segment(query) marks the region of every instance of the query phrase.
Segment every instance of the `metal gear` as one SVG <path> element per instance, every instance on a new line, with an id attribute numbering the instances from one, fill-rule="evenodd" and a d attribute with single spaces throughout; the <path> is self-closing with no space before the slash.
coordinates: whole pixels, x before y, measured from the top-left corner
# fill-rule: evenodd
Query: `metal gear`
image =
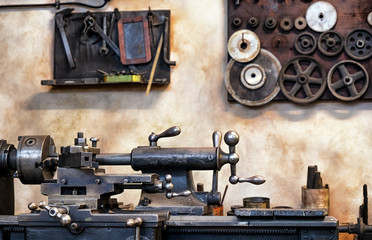
<path id="1" fill-rule="evenodd" d="M 260 53 L 253 61 L 248 64 L 238 62 L 233 59 L 228 62 L 225 78 L 225 85 L 230 95 L 238 102 L 247 106 L 261 106 L 271 101 L 278 93 L 280 91 L 277 79 L 281 66 L 280 62 L 272 53 L 265 49 L 261 49 Z"/>
<path id="2" fill-rule="evenodd" d="M 232 34 L 228 42 L 228 51 L 231 57 L 235 60 L 241 62 L 247 62 L 252 60 L 259 54 L 260 50 L 260 41 L 257 35 L 252 31 L 245 29 L 237 31 L 236 32 Z"/>
<path id="3" fill-rule="evenodd" d="M 329 30 L 332 29 L 335 25 L 337 21 L 337 13 L 336 9 L 331 3 L 324 1 L 318 1 L 313 3 L 312 3 L 308 8 L 306 12 L 306 20 L 309 27 L 313 30 L 317 32 L 324 32 Z"/>
<path id="4" fill-rule="evenodd" d="M 321 53 L 326 56 L 332 57 L 337 55 L 341 53 L 343 49 L 343 38 L 341 34 L 335 31 L 328 31 L 323 33 L 319 36 L 318 43 L 318 48 Z"/>
<path id="5" fill-rule="evenodd" d="M 296 51 L 301 54 L 303 55 L 307 55 L 312 53 L 316 50 L 317 44 L 316 38 L 311 33 L 305 32 L 298 35 L 295 40 L 294 46 Z"/>
<path id="6" fill-rule="evenodd" d="M 280 24 L 280 28 L 284 31 L 289 31 L 293 29 L 293 24 L 294 26 L 293 20 L 289 17 L 285 17 L 281 19 Z"/>
<path id="7" fill-rule="evenodd" d="M 365 93 L 368 88 L 369 84 L 369 77 L 368 73 L 364 67 L 359 63 L 355 61 L 351 60 L 345 60 L 335 64 L 330 70 L 328 74 L 327 81 L 328 87 L 333 96 L 341 100 L 346 101 L 353 101 L 361 97 Z"/>
<path id="8" fill-rule="evenodd" d="M 350 33 L 345 40 L 344 45 L 347 55 L 356 60 L 365 60 L 371 57 L 372 55 L 372 35 L 368 30 L 364 29 L 356 29 Z"/>
<path id="9" fill-rule="evenodd" d="M 281 91 L 286 98 L 295 103 L 302 104 L 307 104 L 315 101 L 322 95 L 326 88 L 326 72 L 323 66 L 319 63 L 313 58 L 306 56 L 297 56 L 284 64 L 279 74 L 279 82 Z"/>
<path id="10" fill-rule="evenodd" d="M 300 31 L 305 29 L 307 27 L 307 23 L 305 18 L 301 16 L 299 17 L 297 17 L 294 22 L 294 26 L 296 29 Z"/>

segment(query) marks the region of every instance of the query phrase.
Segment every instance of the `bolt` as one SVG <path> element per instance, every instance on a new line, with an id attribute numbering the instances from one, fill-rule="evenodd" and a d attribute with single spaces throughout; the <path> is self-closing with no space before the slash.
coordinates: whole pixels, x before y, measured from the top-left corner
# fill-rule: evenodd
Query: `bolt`
<path id="1" fill-rule="evenodd" d="M 61 182 L 63 184 L 67 184 L 67 180 L 66 179 L 62 179 Z"/>
<path id="2" fill-rule="evenodd" d="M 90 140 L 92 143 L 92 147 L 95 148 L 97 147 L 97 143 L 99 140 L 99 139 L 95 137 L 91 137 L 93 138 L 90 138 Z"/>
<path id="3" fill-rule="evenodd" d="M 101 180 L 97 178 L 96 180 L 95 178 L 95 183 L 98 184 L 102 183 L 101 182 Z"/>

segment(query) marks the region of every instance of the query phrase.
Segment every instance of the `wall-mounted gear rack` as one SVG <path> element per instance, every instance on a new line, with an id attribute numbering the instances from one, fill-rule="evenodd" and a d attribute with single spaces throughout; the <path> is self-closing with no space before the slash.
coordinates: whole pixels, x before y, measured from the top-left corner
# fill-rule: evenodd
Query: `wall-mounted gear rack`
<path id="1" fill-rule="evenodd" d="M 372 2 L 368 0 L 358 0 L 342 1 L 334 0 L 322 1 L 300 0 L 228 0 L 228 39 L 235 33 L 244 29 L 250 30 L 257 35 L 260 40 L 261 48 L 270 52 L 280 61 L 282 68 L 278 76 L 278 86 L 280 90 L 276 96 L 269 100 L 278 101 L 288 100 L 301 104 L 307 104 L 316 100 L 330 100 L 353 101 L 357 99 L 372 99 L 372 87 L 368 86 L 369 80 L 372 76 L 372 64 L 370 60 L 372 53 Z M 260 106 L 269 101 L 263 101 L 262 91 L 253 88 L 249 89 L 242 83 L 244 74 L 239 72 L 248 71 L 242 65 L 240 70 L 233 67 L 230 55 L 228 56 L 229 63 L 226 76 L 235 75 L 235 79 L 225 80 L 229 94 L 228 101 L 236 101 L 249 106 Z M 308 84 L 311 80 L 318 81 L 319 85 Z M 246 67 L 255 61 L 242 63 Z M 302 68 L 299 72 L 295 71 L 298 65 Z M 314 71 L 314 76 L 305 73 Z M 311 90 L 305 89 L 307 83 Z M 304 60 L 300 58 L 297 56 L 305 56 Z M 319 79 L 325 79 L 322 83 Z M 246 76 L 244 80 L 249 81 Z M 336 19 L 333 17 L 336 12 Z M 316 99 L 311 98 L 316 95 Z"/>
<path id="2" fill-rule="evenodd" d="M 169 42 L 170 28 L 170 10 L 126 11 L 98 12 L 72 13 L 73 9 L 65 9 L 56 13 L 54 48 L 54 75 L 52 80 L 42 80 L 41 85 L 60 86 L 67 86 L 125 84 L 148 84 L 153 74 L 152 84 L 170 84 L 170 66 L 176 63 L 169 60 L 170 46 Z M 153 62 L 157 62 L 156 67 Z"/>

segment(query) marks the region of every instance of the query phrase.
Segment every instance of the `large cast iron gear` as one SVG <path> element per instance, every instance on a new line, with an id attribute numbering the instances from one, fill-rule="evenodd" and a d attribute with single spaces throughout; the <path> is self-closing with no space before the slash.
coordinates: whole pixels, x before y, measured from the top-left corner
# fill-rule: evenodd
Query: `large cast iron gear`
<path id="1" fill-rule="evenodd" d="M 312 53 L 316 50 L 317 46 L 317 42 L 315 37 L 313 34 L 306 32 L 299 34 L 296 38 L 294 44 L 295 50 L 299 53 L 303 55 L 308 55 Z"/>
<path id="2" fill-rule="evenodd" d="M 319 32 L 323 32 L 328 31 L 334 27 L 337 21 L 337 13 L 336 9 L 331 3 L 324 1 L 318 1 L 313 3 L 307 8 L 305 19 L 306 17 L 307 25 L 314 31 Z"/>
<path id="3" fill-rule="evenodd" d="M 359 63 L 355 61 L 351 60 L 345 60 L 335 64 L 330 70 L 328 74 L 327 81 L 328 87 L 331 93 L 337 98 L 344 101 L 351 101 L 355 100 L 359 98 L 367 91 L 369 84 L 369 77 L 368 73 L 364 67 Z"/>
<path id="4" fill-rule="evenodd" d="M 364 29 L 355 29 L 349 34 L 345 40 L 344 45 L 346 53 L 352 58 L 356 60 L 365 60 L 371 57 L 372 55 L 372 35 L 368 30 Z"/>
<path id="5" fill-rule="evenodd" d="M 323 66 L 319 63 L 313 58 L 306 56 L 297 56 L 284 64 L 279 74 L 279 82 L 281 91 L 286 98 L 295 103 L 302 104 L 307 104 L 315 101 L 322 95 L 326 88 L 326 72 Z"/>
<path id="6" fill-rule="evenodd" d="M 326 56 L 331 57 L 335 56 L 341 53 L 343 49 L 343 43 L 344 41 L 342 36 L 340 33 L 331 30 L 323 33 L 319 36 L 318 43 L 318 48 L 321 53 Z"/>
<path id="7" fill-rule="evenodd" d="M 246 63 L 241 63 L 232 59 L 228 62 L 225 78 L 225 85 L 230 95 L 238 102 L 247 106 L 261 106 L 271 101 L 278 93 L 280 91 L 277 79 L 281 66 L 280 62 L 272 53 L 265 49 L 261 49 L 260 53 L 252 62 Z"/>
<path id="8" fill-rule="evenodd" d="M 233 33 L 229 39 L 228 44 L 228 51 L 231 57 L 235 60 L 241 62 L 247 62 L 252 60 L 259 54 L 260 50 L 260 41 L 257 35 L 252 31 L 245 29 L 237 31 Z"/>

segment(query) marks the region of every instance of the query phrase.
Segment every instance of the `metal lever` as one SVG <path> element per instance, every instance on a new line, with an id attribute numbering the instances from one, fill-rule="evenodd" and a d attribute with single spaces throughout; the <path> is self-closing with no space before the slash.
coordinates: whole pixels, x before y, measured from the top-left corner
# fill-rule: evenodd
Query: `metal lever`
<path id="1" fill-rule="evenodd" d="M 266 180 L 263 177 L 259 175 L 257 175 L 247 178 L 245 178 L 234 176 L 237 177 L 237 181 L 238 183 L 247 182 L 257 185 L 259 185 L 265 183 Z M 232 181 L 236 181 L 235 179 Z M 231 180 L 230 181 L 231 183 Z"/>
<path id="2" fill-rule="evenodd" d="M 247 182 L 258 185 L 262 184 L 266 181 L 263 177 L 258 175 L 248 178 L 242 178 L 237 176 L 236 173 L 236 164 L 238 163 L 239 159 L 239 155 L 235 152 L 235 147 L 239 141 L 239 136 L 237 132 L 233 131 L 229 131 L 225 134 L 224 139 L 225 143 L 229 146 L 228 163 L 230 164 L 231 170 L 231 175 L 229 179 L 230 184 L 235 184 L 243 182 Z"/>
<path id="3" fill-rule="evenodd" d="M 222 133 L 218 131 L 214 131 L 216 132 L 213 132 L 212 137 L 213 143 L 213 147 L 220 149 L 220 147 L 222 139 Z M 218 170 L 214 170 L 213 172 L 212 185 L 212 192 L 213 194 L 217 192 L 218 190 Z"/>
<path id="4" fill-rule="evenodd" d="M 127 226 L 131 227 L 135 227 L 135 240 L 140 240 L 140 226 L 142 225 L 143 221 L 141 218 L 137 217 L 136 219 L 128 219 L 126 222 Z"/>
<path id="5" fill-rule="evenodd" d="M 166 191 L 167 192 L 166 195 L 167 198 L 170 199 L 174 197 L 186 197 L 191 195 L 191 191 L 187 190 L 185 190 L 181 192 L 178 193 L 172 192 L 173 188 L 173 184 L 171 183 L 172 179 L 172 176 L 170 174 L 166 174 L 165 177 L 166 182 L 164 186 L 164 188 Z"/>
<path id="6" fill-rule="evenodd" d="M 176 126 L 174 126 L 157 135 L 153 132 L 148 138 L 149 142 L 150 142 L 150 146 L 157 146 L 157 141 L 161 138 L 167 137 L 171 137 L 179 135 L 181 132 L 181 131 L 180 127 Z"/>
<path id="7" fill-rule="evenodd" d="M 72 55 L 71 48 L 70 48 L 66 33 L 64 28 L 66 23 L 64 17 L 71 14 L 71 12 L 75 9 L 71 8 L 67 8 L 65 9 L 60 11 L 56 13 L 55 20 L 56 18 L 56 24 L 59 30 L 62 41 L 67 59 L 69 64 L 69 66 L 72 70 L 76 66 Z"/>
<path id="8" fill-rule="evenodd" d="M 65 226 L 71 223 L 71 218 L 69 214 L 68 215 L 68 210 L 67 208 L 63 208 L 51 207 L 47 205 L 44 201 L 40 201 L 38 205 L 40 209 L 44 209 L 48 211 L 49 216 L 58 218 L 60 223 L 64 226 Z M 34 206 L 36 204 L 29 204 L 29 208 L 31 211 L 30 206 Z"/>

